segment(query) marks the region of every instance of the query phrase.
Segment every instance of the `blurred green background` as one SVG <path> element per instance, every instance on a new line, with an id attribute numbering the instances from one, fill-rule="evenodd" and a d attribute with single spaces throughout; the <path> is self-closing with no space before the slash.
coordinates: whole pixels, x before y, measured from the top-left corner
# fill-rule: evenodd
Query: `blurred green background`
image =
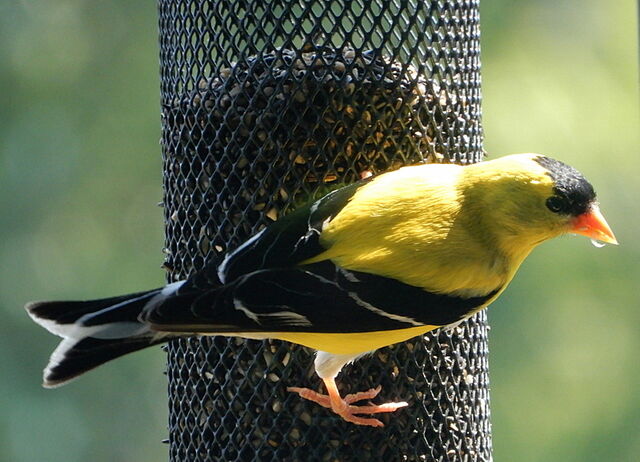
<path id="1" fill-rule="evenodd" d="M 65 388 L 53 391 L 40 388 L 41 369 L 58 340 L 30 322 L 21 306 L 30 299 L 99 297 L 161 285 L 163 230 L 160 201 L 159 97 L 156 13 L 153 2 L 70 0 L 3 0 L 0 4 L 0 310 L 0 460 L 16 462 L 135 461 L 166 461 L 166 404 L 163 354 L 155 347 L 99 369 Z M 482 0 L 484 125 L 487 151 L 494 157 L 510 152 L 535 151 L 553 155 L 579 168 L 596 185 L 603 210 L 622 246 L 596 249 L 587 240 L 567 237 L 544 244 L 527 261 L 508 290 L 491 308 L 491 394 L 495 459 L 501 461 L 635 461 L 640 453 L 640 232 L 640 129 L 637 59 L 637 14 L 634 0 L 607 2 L 595 0 Z"/>

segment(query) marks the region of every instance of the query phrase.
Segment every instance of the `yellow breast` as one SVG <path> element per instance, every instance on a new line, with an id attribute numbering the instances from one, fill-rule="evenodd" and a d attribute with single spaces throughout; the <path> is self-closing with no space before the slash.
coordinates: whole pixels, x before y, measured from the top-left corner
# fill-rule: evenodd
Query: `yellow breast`
<path id="1" fill-rule="evenodd" d="M 456 165 L 427 165 L 397 170 L 391 175 L 383 175 L 377 180 L 361 188 L 339 214 L 324 228 L 320 240 L 326 251 L 311 259 L 307 263 L 330 259 L 343 268 L 389 277 L 432 292 L 464 296 L 483 295 L 506 283 L 507 264 L 499 253 L 494 251 L 495 247 L 482 241 L 482 233 L 473 233 L 473 213 L 461 213 L 462 199 L 458 188 L 451 186 L 458 182 L 463 167 Z"/>

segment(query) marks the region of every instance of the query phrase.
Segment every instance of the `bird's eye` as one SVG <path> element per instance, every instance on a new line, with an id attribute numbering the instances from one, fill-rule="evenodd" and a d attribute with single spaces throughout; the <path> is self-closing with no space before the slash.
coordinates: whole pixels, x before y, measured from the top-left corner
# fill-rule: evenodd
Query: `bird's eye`
<path id="1" fill-rule="evenodd" d="M 565 200 L 558 196 L 552 196 L 546 200 L 546 205 L 549 210 L 555 213 L 559 213 L 567 208 L 567 204 Z"/>

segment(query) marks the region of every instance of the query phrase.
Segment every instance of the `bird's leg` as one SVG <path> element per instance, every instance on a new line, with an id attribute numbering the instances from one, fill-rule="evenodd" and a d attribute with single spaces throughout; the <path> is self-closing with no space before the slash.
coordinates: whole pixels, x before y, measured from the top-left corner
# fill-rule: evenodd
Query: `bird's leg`
<path id="1" fill-rule="evenodd" d="M 287 388 L 288 391 L 298 393 L 302 398 L 310 400 L 320 405 L 331 409 L 346 421 L 361 425 L 379 427 L 384 425 L 379 419 L 358 417 L 354 414 L 369 414 L 393 412 L 400 408 L 408 406 L 407 402 L 397 402 L 387 403 L 380 405 L 367 405 L 359 406 L 351 404 L 366 399 L 371 399 L 377 396 L 381 390 L 380 386 L 367 391 L 346 395 L 343 399 L 339 393 L 334 378 L 325 378 L 323 379 L 329 395 L 324 395 L 306 388 L 291 387 Z"/>

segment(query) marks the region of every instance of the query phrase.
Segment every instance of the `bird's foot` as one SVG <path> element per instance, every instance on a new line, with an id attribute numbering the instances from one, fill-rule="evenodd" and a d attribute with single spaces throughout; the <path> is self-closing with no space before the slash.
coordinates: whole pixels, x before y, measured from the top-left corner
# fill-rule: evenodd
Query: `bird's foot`
<path id="1" fill-rule="evenodd" d="M 325 395 L 307 388 L 291 387 L 286 388 L 288 391 L 297 393 L 303 398 L 314 402 L 324 407 L 331 409 L 346 421 L 361 425 L 378 427 L 385 426 L 380 420 L 372 418 L 366 418 L 357 416 L 356 414 L 372 414 L 393 412 L 401 408 L 409 405 L 405 402 L 394 402 L 377 405 L 355 405 L 351 404 L 362 400 L 375 398 L 381 392 L 381 386 L 371 389 L 367 391 L 349 394 L 342 398 L 337 394 L 337 388 L 335 397 L 333 391 L 328 385 L 329 394 Z"/>
<path id="2" fill-rule="evenodd" d="M 303 398 L 315 402 L 320 405 L 327 408 L 332 408 L 331 400 L 329 395 L 322 394 L 308 388 L 292 387 L 288 387 L 286 391 L 297 393 Z M 381 386 L 365 391 L 346 395 L 342 400 L 347 404 L 351 404 L 362 400 L 375 398 L 381 390 Z"/>

